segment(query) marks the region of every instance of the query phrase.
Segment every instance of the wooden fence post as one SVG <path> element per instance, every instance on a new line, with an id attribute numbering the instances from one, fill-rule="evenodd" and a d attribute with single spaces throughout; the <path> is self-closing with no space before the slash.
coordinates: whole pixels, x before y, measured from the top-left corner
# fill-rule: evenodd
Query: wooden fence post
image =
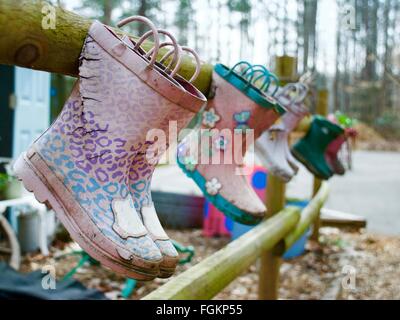
<path id="1" fill-rule="evenodd" d="M 318 114 L 327 117 L 329 108 L 328 104 L 329 98 L 329 93 L 327 89 L 322 89 L 318 91 L 317 96 L 318 94 L 317 99 L 316 114 Z M 315 220 L 313 227 L 313 233 L 311 237 L 311 239 L 317 242 L 319 241 L 319 229 L 321 224 L 320 219 L 320 214 L 318 214 L 318 216 Z M 315 196 L 318 192 L 321 186 L 322 182 L 321 180 L 316 177 L 314 177 L 313 188 L 313 196 Z"/>
<path id="2" fill-rule="evenodd" d="M 279 292 L 279 276 L 281 261 L 281 257 L 276 252 L 281 251 L 276 248 L 265 252 L 260 257 L 259 282 L 259 300 L 277 300 Z M 286 199 L 286 186 L 284 182 L 277 177 L 268 174 L 267 192 L 266 196 L 267 216 L 269 218 L 279 212 L 285 207 Z M 282 57 L 276 57 L 275 70 L 276 75 L 280 78 L 282 84 L 293 81 L 296 81 L 297 67 L 297 59 L 293 57 L 284 56 Z"/>

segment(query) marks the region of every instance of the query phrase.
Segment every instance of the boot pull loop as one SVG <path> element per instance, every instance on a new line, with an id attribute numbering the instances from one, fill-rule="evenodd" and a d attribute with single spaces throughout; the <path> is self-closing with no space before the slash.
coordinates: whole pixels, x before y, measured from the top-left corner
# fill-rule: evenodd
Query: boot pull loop
<path id="1" fill-rule="evenodd" d="M 199 57 L 197 53 L 191 48 L 184 46 L 183 47 L 182 45 L 181 50 L 184 51 L 191 53 L 194 57 L 196 62 L 196 67 L 195 72 L 191 78 L 188 82 L 191 83 L 196 80 L 201 70 L 201 62 Z M 167 59 L 168 59 L 170 55 L 174 52 L 175 49 L 172 49 L 164 55 L 160 61 L 160 63 L 162 63 Z M 179 70 L 182 60 L 180 60 L 175 69 Z M 169 68 L 173 63 L 174 62 L 171 62 L 168 67 Z"/>
<path id="2" fill-rule="evenodd" d="M 175 54 L 176 49 L 174 48 L 172 48 L 163 56 L 159 62 L 163 64 L 174 52 Z M 166 67 L 170 69 L 175 63 L 174 59 L 172 59 L 168 65 L 168 66 Z M 184 50 L 182 48 L 182 47 L 179 47 L 180 51 Z M 179 62 L 179 66 L 180 66 L 182 58 L 181 60 L 180 58 Z M 168 44 L 167 42 L 165 46 L 169 45 Z"/>
<path id="3" fill-rule="evenodd" d="M 178 57 L 175 53 L 174 57 L 169 64 L 165 67 L 166 69 L 165 71 L 173 76 L 175 75 L 175 74 L 179 69 L 182 61 L 180 53 Z M 173 53 L 176 51 L 174 47 L 164 55 L 159 62 L 159 63 L 163 64 L 168 57 Z M 170 42 L 164 42 L 160 44 L 160 49 L 166 47 L 170 46 L 174 46 L 174 43 Z M 146 55 L 146 57 L 149 57 L 152 53 L 153 55 L 153 49 L 154 48 L 150 49 Z M 171 68 L 175 63 L 176 65 L 175 69 L 171 72 Z M 181 52 L 181 49 L 177 49 L 180 50 Z"/>
<path id="4" fill-rule="evenodd" d="M 156 61 L 156 58 L 159 50 L 160 44 L 160 42 L 158 32 L 154 24 L 148 18 L 141 16 L 132 16 L 127 18 L 126 18 L 118 22 L 117 25 L 119 28 L 123 27 L 125 25 L 134 21 L 138 21 L 143 23 L 147 25 L 151 30 L 150 29 L 150 34 L 152 34 L 154 39 L 154 53 L 149 63 L 149 66 L 153 67 Z M 138 50 L 140 46 L 143 42 L 148 36 L 145 38 L 142 36 L 136 43 L 134 47 L 135 50 Z"/>
<path id="5" fill-rule="evenodd" d="M 162 46 L 168 46 L 172 45 L 174 48 L 169 52 L 174 53 L 174 56 L 172 62 L 167 68 L 169 70 L 172 65 L 176 64 L 175 69 L 171 72 L 171 76 L 174 77 L 178 71 L 180 67 L 182 55 L 182 51 L 175 38 L 172 34 L 167 31 L 162 29 L 157 29 L 158 33 L 167 36 L 170 40 L 172 42 L 167 42 Z M 156 54 L 154 46 L 146 55 L 146 57 L 151 57 L 149 56 L 153 55 L 153 57 L 157 58 L 158 52 Z M 141 40 L 143 41 L 152 34 L 149 30 L 142 36 Z M 161 44 L 160 47 L 161 49 Z"/>
<path id="6" fill-rule="evenodd" d="M 227 79 L 234 73 L 238 75 L 245 80 L 246 80 L 245 76 L 244 75 L 245 72 L 253 67 L 251 64 L 245 61 L 240 61 L 232 67 L 226 75 L 225 78 Z M 239 73 L 235 72 L 235 69 L 240 66 L 243 66 L 241 65 L 246 65 L 247 67 L 244 72 L 243 70 Z M 250 85 L 248 81 L 247 82 L 244 88 L 246 90 L 248 89 Z"/>
<path id="7" fill-rule="evenodd" d="M 260 79 L 264 79 L 263 83 L 262 84 L 259 88 L 261 89 L 259 90 L 263 90 L 264 87 L 269 84 L 271 78 L 269 72 L 268 73 L 260 69 L 261 70 L 255 70 L 253 73 L 253 75 L 258 72 L 259 72 L 263 73 L 257 77 L 252 81 L 253 85 L 256 85 L 257 83 Z"/>
<path id="8" fill-rule="evenodd" d="M 299 103 L 304 101 L 308 94 L 309 89 L 307 85 L 303 83 L 296 83 L 295 85 L 298 95 L 295 99 L 295 102 Z"/>
<path id="9" fill-rule="evenodd" d="M 266 88 L 262 87 L 261 90 L 262 90 L 266 93 L 267 93 L 269 88 L 270 88 L 271 82 L 271 80 L 272 78 L 274 85 L 275 83 L 275 87 L 271 95 L 274 97 L 278 91 L 280 86 L 280 81 L 278 77 L 273 73 L 269 72 L 269 77 L 270 79 L 266 86 Z"/>
<path id="10" fill-rule="evenodd" d="M 241 74 L 244 77 L 246 77 L 246 75 L 250 70 L 252 75 L 253 71 L 258 70 L 263 70 L 267 72 L 269 72 L 267 68 L 262 65 L 249 65 L 248 68 L 244 69 Z"/>
<path id="11" fill-rule="evenodd" d="M 289 100 L 289 104 L 291 104 L 295 103 L 295 100 L 291 94 L 292 92 L 297 95 L 298 95 L 298 87 L 293 83 L 289 83 L 283 87 L 281 92 L 279 94 L 280 96 L 284 96 L 288 98 Z"/>
<path id="12" fill-rule="evenodd" d="M 264 80 L 263 84 L 260 88 L 260 90 L 266 93 L 267 93 L 269 88 L 271 84 L 272 79 L 275 84 L 275 88 L 271 95 L 275 96 L 279 89 L 279 86 L 280 82 L 277 76 L 271 72 L 265 67 L 262 65 L 254 65 L 253 67 L 249 68 L 242 73 L 245 74 L 249 73 L 249 79 L 250 77 L 249 83 L 254 85 L 257 81 L 263 78 L 264 78 Z M 254 78 L 255 74 L 259 72 L 263 73 L 255 79 Z"/>
<path id="13" fill-rule="evenodd" d="M 269 72 L 267 68 L 262 65 L 254 65 L 249 67 L 242 72 L 242 76 L 246 79 L 248 80 L 246 87 L 247 88 L 252 85 L 254 85 L 255 80 L 254 79 L 255 74 L 261 72 L 263 72 L 261 76 L 257 78 L 257 81 L 262 78 L 264 77 L 265 81 L 269 81 Z M 260 88 L 264 87 L 265 83 L 266 82 L 264 82 L 262 87 Z"/>
<path id="14" fill-rule="evenodd" d="M 288 97 L 290 101 L 290 104 L 300 103 L 300 102 L 304 101 L 308 93 L 308 86 L 302 83 L 288 83 L 282 90 L 280 94 L 280 95 L 284 95 Z M 290 95 L 290 91 L 291 91 L 295 94 L 294 95 Z"/>
<path id="15" fill-rule="evenodd" d="M 302 83 L 306 85 L 310 84 L 314 81 L 316 76 L 315 73 L 311 72 L 312 71 L 308 71 L 302 75 L 299 79 L 299 83 Z"/>
<path id="16" fill-rule="evenodd" d="M 229 71 L 226 77 L 228 77 L 233 73 L 234 73 L 236 68 L 242 65 L 246 65 L 249 68 L 253 67 L 251 65 L 251 64 L 245 61 L 241 61 L 239 62 L 232 67 Z M 243 76 L 243 72 L 239 75 Z"/>
<path id="17" fill-rule="evenodd" d="M 201 61 L 199 56 L 196 51 L 191 48 L 184 46 L 183 45 L 182 50 L 187 52 L 191 54 L 194 58 L 196 62 L 196 68 L 194 73 L 189 81 L 189 83 L 193 83 L 198 77 L 200 73 L 201 69 Z"/>

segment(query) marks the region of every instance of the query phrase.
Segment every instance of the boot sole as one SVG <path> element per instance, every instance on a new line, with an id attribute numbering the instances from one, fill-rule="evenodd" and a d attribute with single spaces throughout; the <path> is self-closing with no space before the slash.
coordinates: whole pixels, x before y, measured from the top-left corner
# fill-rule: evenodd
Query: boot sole
<path id="1" fill-rule="evenodd" d="M 102 248 L 97 242 L 103 243 L 112 242 L 101 235 L 96 226 L 89 218 L 82 219 L 82 215 L 86 215 L 84 211 L 76 202 L 70 193 L 59 179 L 51 170 L 37 152 L 33 151 L 29 151 L 20 156 L 17 160 L 14 166 L 17 177 L 28 191 L 32 192 L 38 201 L 53 209 L 64 226 L 70 234 L 73 240 L 77 242 L 89 255 L 102 264 L 119 273 L 131 278 L 145 281 L 152 280 L 158 275 L 159 269 L 159 262 L 149 262 L 135 256 L 132 257 L 132 261 L 125 263 L 118 256 L 115 245 L 108 244 L 111 250 L 115 251 L 115 255 L 113 255 Z M 134 265 L 134 261 L 143 265 L 149 264 L 152 270 L 148 270 Z M 72 211 L 72 215 L 67 213 Z M 85 228 L 80 228 L 81 224 Z"/>
<path id="2" fill-rule="evenodd" d="M 175 273 L 176 267 L 177 266 L 179 262 L 179 258 L 175 258 L 171 257 L 165 258 L 165 256 L 163 262 L 161 262 L 159 269 L 160 269 L 159 273 L 157 277 L 159 278 L 163 278 L 164 279 L 169 278 Z"/>
<path id="3" fill-rule="evenodd" d="M 255 217 L 249 213 L 245 212 L 233 205 L 228 201 L 224 198 L 218 194 L 215 196 L 209 196 L 205 190 L 205 184 L 204 179 L 200 173 L 196 170 L 192 172 L 188 171 L 182 163 L 177 158 L 177 163 L 184 173 L 196 183 L 203 192 L 205 198 L 215 206 L 219 210 L 226 216 L 237 222 L 247 225 L 256 225 L 262 221 L 263 217 Z M 194 174 L 197 173 L 197 175 Z"/>
<path id="4" fill-rule="evenodd" d="M 162 268 L 164 269 L 160 269 L 160 272 L 157 277 L 162 279 L 166 279 L 169 278 L 174 275 L 176 269 L 175 268 L 168 270 L 170 269 Z"/>

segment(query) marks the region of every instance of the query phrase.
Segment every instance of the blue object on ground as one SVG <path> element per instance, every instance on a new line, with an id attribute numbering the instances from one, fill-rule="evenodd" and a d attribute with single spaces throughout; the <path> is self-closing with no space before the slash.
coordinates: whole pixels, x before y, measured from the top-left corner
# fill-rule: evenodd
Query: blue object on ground
<path id="1" fill-rule="evenodd" d="M 232 224 L 231 239 L 234 240 L 235 240 L 255 227 L 253 226 L 244 225 L 234 221 Z"/>
<path id="2" fill-rule="evenodd" d="M 311 233 L 309 228 L 300 238 L 300 239 L 293 244 L 285 253 L 282 257 L 287 260 L 292 259 L 299 256 L 303 254 L 305 250 L 305 246 Z M 251 226 L 244 225 L 233 221 L 232 234 L 231 240 L 235 240 L 255 227 Z M 295 206 L 303 209 L 309 204 L 309 200 L 299 201 L 289 201 L 286 206 Z"/>
<path id="3" fill-rule="evenodd" d="M 299 240 L 297 240 L 284 254 L 282 259 L 289 260 L 300 256 L 304 253 L 306 244 L 310 235 L 311 235 L 310 229 L 308 228 L 306 232 L 301 236 Z"/>
<path id="4" fill-rule="evenodd" d="M 284 253 L 283 258 L 283 259 L 288 260 L 295 258 L 302 255 L 304 253 L 306 244 L 308 240 L 310 235 L 311 235 L 310 228 L 308 228 L 304 234 Z M 303 201 L 288 201 L 287 205 L 290 206 L 295 206 L 300 208 L 303 209 L 309 204 L 309 201 L 305 200 Z"/>

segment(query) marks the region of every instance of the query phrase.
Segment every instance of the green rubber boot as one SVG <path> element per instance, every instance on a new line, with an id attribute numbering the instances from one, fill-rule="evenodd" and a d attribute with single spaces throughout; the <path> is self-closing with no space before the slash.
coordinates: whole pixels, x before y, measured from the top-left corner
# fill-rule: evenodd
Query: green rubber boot
<path id="1" fill-rule="evenodd" d="M 340 135 L 344 133 L 344 130 L 339 126 L 320 116 L 316 116 L 313 120 L 310 128 L 305 137 L 299 140 L 292 148 L 292 153 L 298 161 L 302 163 L 316 176 L 321 179 L 326 180 L 330 178 L 334 173 L 329 167 L 324 156 L 328 146 L 332 142 Z"/>

